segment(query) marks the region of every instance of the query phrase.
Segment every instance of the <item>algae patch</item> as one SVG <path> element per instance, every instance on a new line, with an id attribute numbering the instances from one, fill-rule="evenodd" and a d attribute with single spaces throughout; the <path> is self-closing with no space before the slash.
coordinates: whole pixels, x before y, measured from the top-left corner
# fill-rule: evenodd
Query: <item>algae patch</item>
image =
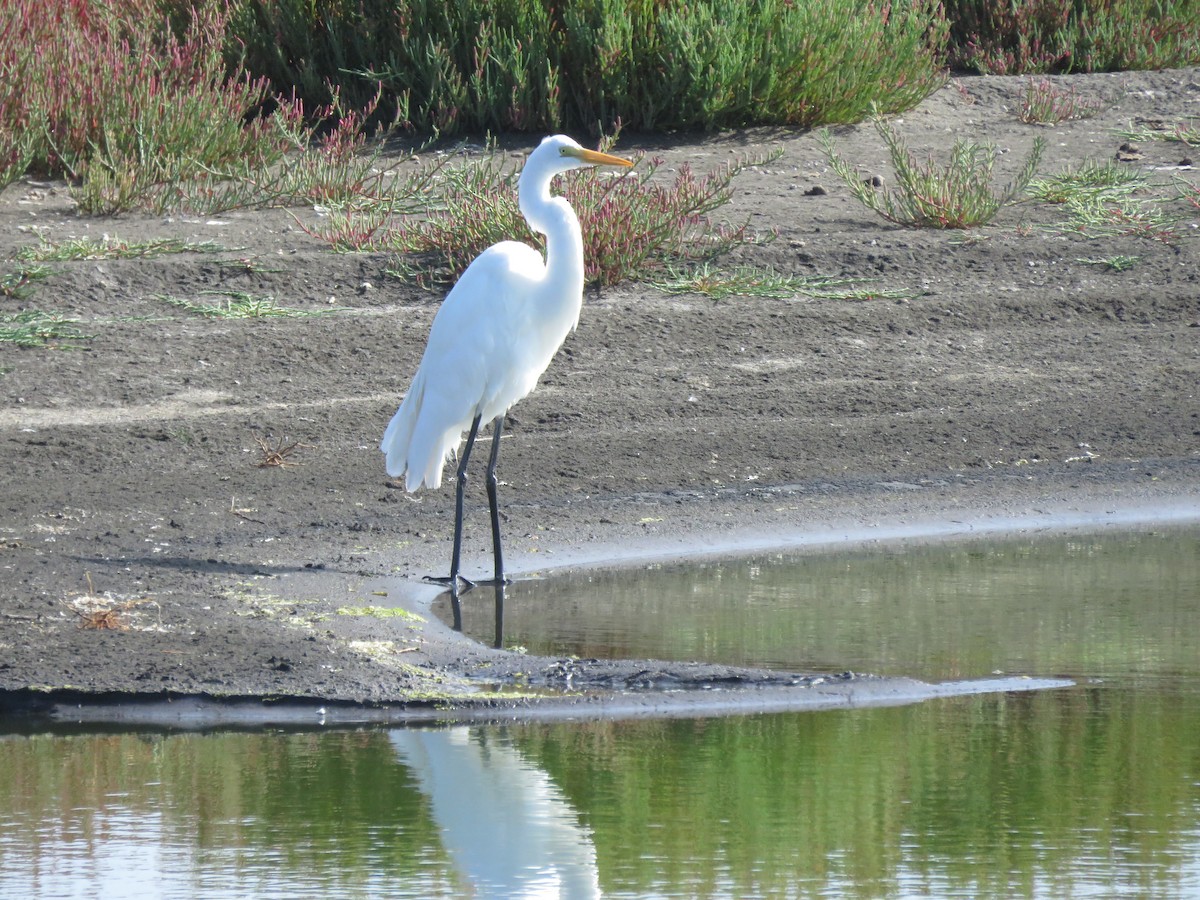
<path id="1" fill-rule="evenodd" d="M 363 606 L 343 606 L 336 609 L 337 615 L 354 616 L 367 616 L 380 619 L 397 618 L 416 623 L 424 623 L 426 618 L 399 607 Z"/>

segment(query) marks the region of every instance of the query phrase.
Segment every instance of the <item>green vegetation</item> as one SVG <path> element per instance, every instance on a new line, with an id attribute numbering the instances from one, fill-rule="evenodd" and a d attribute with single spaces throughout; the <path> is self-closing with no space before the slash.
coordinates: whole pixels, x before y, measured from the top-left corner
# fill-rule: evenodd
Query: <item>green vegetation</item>
<path id="1" fill-rule="evenodd" d="M 1162 67 L 1200 62 L 1200 7 L 1191 0 L 1038 0 L 1032 3 L 835 0 L 826 3 L 632 0 L 451 2 L 366 0 L 352 4 L 313 4 L 299 0 L 211 0 L 195 7 L 180 0 L 135 0 L 117 5 L 90 0 L 10 0 L 0 12 L 0 184 L 27 172 L 71 175 L 83 212 L 110 213 L 131 209 L 216 211 L 242 206 L 334 201 L 370 191 L 388 177 L 362 150 L 367 126 L 405 124 L 424 134 L 565 130 L 596 134 L 622 126 L 644 130 L 772 124 L 803 126 L 860 121 L 874 105 L 885 114 L 910 108 L 944 81 L 944 65 L 990 72 L 1050 72 Z"/>
<path id="2" fill-rule="evenodd" d="M 774 0 L 753 7 L 731 0 L 692 4 L 607 0 L 553 7 L 538 0 L 505 0 L 495 3 L 369 2 L 315 6 L 295 0 L 214 0 L 195 9 L 174 0 L 138 0 L 114 6 L 94 0 L 55 0 L 51 10 L 33 0 L 12 0 L 0 16 L 0 186 L 27 171 L 70 175 L 82 211 L 105 214 L 131 209 L 215 211 L 241 206 L 339 201 L 385 179 L 372 159 L 361 159 L 367 124 L 406 122 L 422 133 L 570 130 L 653 129 L 771 123 L 802 125 L 856 120 L 874 103 L 891 112 L 911 107 L 944 81 L 940 62 L 947 26 L 935 0 L 907 0 L 884 13 L 870 0 L 807 5 Z"/>
<path id="3" fill-rule="evenodd" d="M 1119 131 L 1117 135 L 1134 141 L 1160 141 L 1179 142 L 1194 146 L 1200 147 L 1200 118 L 1195 118 L 1185 122 L 1142 122 L 1136 127 L 1131 125 L 1129 129 Z"/>
<path id="4" fill-rule="evenodd" d="M 1069 199 L 1065 205 L 1070 217 L 1061 229 L 1090 237 L 1129 236 L 1173 244 L 1179 240 L 1178 217 L 1166 210 L 1161 198 L 1124 198 L 1107 200 L 1092 196 Z"/>
<path id="5" fill-rule="evenodd" d="M 999 5 L 986 0 L 831 0 L 821 3 L 725 0 L 583 0 L 565 5 L 542 0 L 412 0 L 317 4 L 294 0 L 132 0 L 118 5 L 92 0 L 10 0 L 0 10 L 0 187 L 25 173 L 68 178 L 81 213 L 110 215 L 129 212 L 214 214 L 237 208 L 315 206 L 323 218 L 305 227 L 340 251 L 381 250 L 396 253 L 395 270 L 430 280 L 453 278 L 481 248 L 503 237 L 533 240 L 515 206 L 513 168 L 496 149 L 460 165 L 461 156 L 394 152 L 378 139 L 408 128 L 409 135 L 562 130 L 591 133 L 776 124 L 806 126 L 859 121 L 871 112 L 896 166 L 896 186 L 882 191 L 866 186 L 823 135 L 830 162 L 860 201 L 895 223 L 959 229 L 987 223 L 1030 182 L 1042 151 L 1039 140 L 1010 185 L 992 187 L 995 148 L 959 140 L 947 164 L 917 162 L 882 117 L 911 107 L 944 82 L 946 66 L 989 72 L 1063 72 L 1200 63 L 1200 6 L 1189 0 L 1086 0 Z M 725 249 L 756 238 L 743 226 L 715 224 L 708 217 L 729 200 L 731 178 L 760 159 L 740 161 L 699 176 L 683 166 L 668 179 L 653 158 L 619 179 L 578 172 L 562 183 L 584 223 L 591 280 L 606 284 L 668 270 L 687 271 Z M 1070 227 L 1090 233 L 1132 233 L 1172 241 L 1173 222 L 1153 205 L 1082 193 L 1072 188 Z M 85 241 L 29 248 L 19 259 L 32 262 L 220 251 L 215 244 Z M 1031 79 L 1019 113 L 1024 122 L 1050 123 L 1091 115 L 1098 107 L 1071 90 Z M 220 305 L 165 299 L 200 315 L 245 317 L 311 314 L 279 307 L 269 298 L 231 295 Z M 1195 123 L 1131 125 L 1130 139 L 1200 143 Z M 26 265 L 0 276 L 0 297 L 22 297 L 48 270 Z M 712 290 L 774 291 L 762 275 Z M 1180 197 L 1200 206 L 1200 193 L 1189 183 Z"/>
<path id="6" fill-rule="evenodd" d="M 53 174 L 66 172 L 79 182 L 84 211 L 114 211 L 127 207 L 127 196 L 219 167 L 242 165 L 249 160 L 275 162 L 287 147 L 279 138 L 279 122 L 301 120 L 300 104 L 281 104 L 274 115 L 247 121 L 247 115 L 261 106 L 270 94 L 267 81 L 228 71 L 222 51 L 227 35 L 228 15 L 219 4 L 205 4 L 177 33 L 155 0 L 142 0 L 116 5 L 80 0 L 58 0 L 48 5 L 30 0 L 11 0 L 0 17 L 0 151 L 0 160 L 9 160 L 6 178 L 19 174 L 13 160 L 25 159 L 32 170 Z"/>
<path id="7" fill-rule="evenodd" d="M 1104 258 L 1079 258 L 1078 262 L 1089 265 L 1103 266 L 1106 271 L 1119 272 L 1127 271 L 1133 268 L 1142 257 L 1137 256 L 1123 255 L 1116 255 Z"/>
<path id="8" fill-rule="evenodd" d="M 24 262 L 17 265 L 9 271 L 0 272 L 0 297 L 15 299 L 23 299 L 31 293 L 35 283 L 48 277 L 51 272 L 49 267 L 40 264 Z"/>
<path id="9" fill-rule="evenodd" d="M 794 276 L 752 266 L 739 266 L 728 269 L 718 269 L 707 262 L 689 271 L 670 268 L 662 280 L 651 281 L 651 285 L 668 294 L 697 293 L 716 299 L 732 296 L 754 296 L 787 299 L 802 297 L 818 299 L 859 300 L 912 298 L 915 294 L 903 290 L 873 288 L 874 279 L 854 277 L 812 276 Z"/>
<path id="10" fill-rule="evenodd" d="M 912 0 L 888 4 L 866 0 L 808 3 L 771 0 L 750 4 L 737 0 L 707 0 L 695 3 L 613 0 L 553 4 L 540 0 L 496 0 L 490 3 L 374 0 L 316 7 L 302 0 L 244 0 L 233 24 L 246 49 L 238 54 L 249 70 L 287 89 L 294 85 L 307 103 L 328 103 L 333 84 L 350 103 L 367 99 L 381 82 L 388 106 L 421 130 L 445 134 L 492 131 L 609 130 L 617 125 L 643 130 L 777 123 L 797 125 L 852 121 L 864 115 L 872 100 L 890 111 L 908 108 L 941 84 L 940 60 L 948 28 L 937 1 Z"/>
<path id="11" fill-rule="evenodd" d="M 994 0 L 946 0 L 945 9 L 950 25 L 948 61 L 953 68 L 987 74 L 1081 73 L 1181 67 L 1200 63 L 1200 5 L 1191 0 L 1031 0 L 999 3 Z"/>
<path id="12" fill-rule="evenodd" d="M 336 309 L 307 310 L 282 306 L 272 297 L 255 295 L 241 291 L 214 291 L 203 291 L 202 293 L 224 297 L 224 301 L 208 302 L 197 301 L 166 295 L 159 295 L 158 299 L 191 313 L 210 318 L 238 319 L 314 317 L 340 311 Z"/>
<path id="13" fill-rule="evenodd" d="M 1050 203 L 1065 203 L 1071 200 L 1092 197 L 1104 200 L 1124 199 L 1148 184 L 1145 175 L 1138 171 L 1109 161 L 1098 163 L 1093 160 L 1086 160 L 1077 168 L 1069 167 L 1057 174 L 1034 179 L 1028 186 L 1028 194 L 1035 199 Z"/>
<path id="14" fill-rule="evenodd" d="M 859 201 L 891 222 L 919 227 L 966 228 L 988 224 L 1002 207 L 1016 199 L 1033 178 L 1046 143 L 1039 136 L 1014 179 L 999 191 L 993 187 L 993 172 L 997 151 L 993 146 L 960 139 L 954 142 L 948 164 L 940 165 L 930 158 L 922 164 L 909 152 L 900 135 L 878 114 L 873 121 L 889 152 L 896 176 L 897 188 L 878 188 L 867 182 L 836 153 L 830 131 L 824 130 L 821 136 L 830 165 Z"/>
<path id="15" fill-rule="evenodd" d="M 714 224 L 708 215 L 730 201 L 732 179 L 748 166 L 765 164 L 775 156 L 740 159 L 700 176 L 683 164 L 670 182 L 659 177 L 660 159 L 639 160 L 637 168 L 617 178 L 590 169 L 571 173 L 560 180 L 561 190 L 573 205 L 583 225 L 588 279 L 605 285 L 640 276 L 670 262 L 706 259 L 739 243 L 755 240 L 746 227 Z M 464 164 L 432 163 L 437 172 L 418 171 L 409 177 L 431 186 L 423 208 L 413 210 L 390 199 L 361 198 L 358 203 L 330 210 L 309 232 L 342 251 L 370 249 L 398 253 L 396 268 L 428 280 L 453 280 L 486 246 L 510 237 L 537 245 L 541 239 L 530 232 L 518 208 L 516 194 L 518 170 L 507 164 L 504 155 L 494 149 Z"/>
<path id="16" fill-rule="evenodd" d="M 1061 173 L 1032 181 L 1027 192 L 1034 199 L 1062 205 L 1068 215 L 1067 221 L 1051 228 L 1092 237 L 1117 236 L 1134 236 L 1171 244 L 1178 240 L 1177 217 L 1164 206 L 1172 198 L 1144 195 L 1150 184 L 1145 175 L 1108 161 L 1101 163 L 1086 161 L 1077 169 L 1069 168 Z"/>
<path id="17" fill-rule="evenodd" d="M 194 242 L 171 238 L 152 239 L 141 241 L 131 241 L 107 236 L 100 238 L 77 238 L 56 242 L 48 241 L 43 237 L 38 245 L 24 248 L 16 253 L 17 259 L 37 262 L 142 258 L 147 258 L 176 253 L 214 253 L 223 252 L 228 249 L 212 241 Z"/>
<path id="18" fill-rule="evenodd" d="M 1083 99 L 1075 88 L 1058 88 L 1045 79 L 1038 80 L 1030 79 L 1023 96 L 1017 118 L 1024 123 L 1050 125 L 1073 119 L 1085 119 L 1096 115 L 1104 106 L 1103 102 Z"/>
<path id="19" fill-rule="evenodd" d="M 0 342 L 9 343 L 28 348 L 43 347 L 58 341 L 85 340 L 89 337 L 78 330 L 76 320 L 67 318 L 60 315 L 36 310 L 29 310 L 11 314 L 0 313 Z M 74 346 L 69 344 L 52 344 L 64 349 Z"/>

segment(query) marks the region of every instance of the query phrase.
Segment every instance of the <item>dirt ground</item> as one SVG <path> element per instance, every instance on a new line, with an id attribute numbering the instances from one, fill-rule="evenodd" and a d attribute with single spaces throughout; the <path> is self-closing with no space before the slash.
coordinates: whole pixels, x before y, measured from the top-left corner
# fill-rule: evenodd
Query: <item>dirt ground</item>
<path id="1" fill-rule="evenodd" d="M 829 170 L 815 134 L 778 130 L 622 140 L 619 153 L 647 152 L 703 173 L 739 155 L 781 148 L 779 160 L 741 173 L 722 217 L 777 236 L 721 263 L 762 265 L 792 275 L 871 278 L 872 300 L 675 296 L 641 283 L 587 294 L 580 323 L 533 394 L 513 409 L 500 463 L 509 567 L 516 577 L 646 556 L 666 557 L 898 526 L 967 532 L 1003 523 L 1046 526 L 1200 513 L 1200 210 L 1179 199 L 1166 207 L 1180 217 L 1173 240 L 1065 233 L 1063 211 L 1046 204 L 1018 204 L 976 235 L 895 227 L 859 205 Z M 336 255 L 307 235 L 288 211 L 237 212 L 213 217 L 77 216 L 65 185 L 22 182 L 0 193 L 0 261 L 44 237 L 177 237 L 220 242 L 228 252 L 64 263 L 25 300 L 0 299 L 2 313 L 33 307 L 74 317 L 89 338 L 39 350 L 0 344 L 0 707 L 14 709 L 36 698 L 274 697 L 357 703 L 447 703 L 483 677 L 540 686 L 602 687 L 806 682 L 800 677 L 667 663 L 546 660 L 493 651 L 464 640 L 427 614 L 434 591 L 419 578 L 447 571 L 454 492 L 405 493 L 386 478 L 377 443 L 415 368 L 440 295 L 388 274 L 385 255 Z M 1172 196 L 1172 183 L 1200 182 L 1187 144 L 1148 140 L 1119 152 L 1132 122 L 1196 122 L 1200 112 L 1200 69 L 1055 80 L 1107 105 L 1096 117 L 1042 128 L 1015 117 L 1026 82 L 1015 78 L 957 79 L 896 123 L 916 151 L 943 151 L 960 136 L 997 145 L 1001 178 L 1012 175 L 1038 134 L 1049 141 L 1041 172 L 1117 158 L 1149 176 L 1156 196 Z M 241 290 L 326 316 L 248 320 L 205 319 L 164 303 L 161 294 L 204 301 L 204 290 Z M 865 125 L 834 129 L 841 156 L 888 183 L 892 175 L 880 137 Z M 486 576 L 491 559 L 485 504 L 478 478 L 468 504 L 465 572 Z M 1118 255 L 1138 258 L 1123 272 L 1099 264 Z M 282 465 L 262 465 L 270 453 L 295 444 Z M 415 611 L 424 622 L 378 609 Z"/>

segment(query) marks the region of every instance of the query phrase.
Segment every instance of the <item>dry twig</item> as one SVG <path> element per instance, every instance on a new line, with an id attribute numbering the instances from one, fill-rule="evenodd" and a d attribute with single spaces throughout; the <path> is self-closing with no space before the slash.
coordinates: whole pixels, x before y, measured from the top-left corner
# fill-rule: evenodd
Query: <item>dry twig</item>
<path id="1" fill-rule="evenodd" d="M 290 444 L 285 444 L 285 438 L 279 438 L 273 446 L 266 437 L 259 436 L 255 437 L 261 449 L 262 456 L 257 467 L 281 467 L 299 465 L 301 464 L 289 458 L 297 449 L 311 449 L 312 445 L 302 443 L 298 441 Z"/>

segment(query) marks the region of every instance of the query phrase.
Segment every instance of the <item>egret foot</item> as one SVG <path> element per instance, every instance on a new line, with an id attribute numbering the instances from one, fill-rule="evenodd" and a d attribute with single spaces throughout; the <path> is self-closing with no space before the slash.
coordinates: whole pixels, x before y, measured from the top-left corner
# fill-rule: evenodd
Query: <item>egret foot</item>
<path id="1" fill-rule="evenodd" d="M 443 576 L 433 576 L 425 575 L 422 580 L 431 583 L 441 585 L 456 595 L 470 590 L 476 587 L 476 582 L 472 581 L 461 575 Z M 487 584 L 492 582 L 481 582 Z"/>

